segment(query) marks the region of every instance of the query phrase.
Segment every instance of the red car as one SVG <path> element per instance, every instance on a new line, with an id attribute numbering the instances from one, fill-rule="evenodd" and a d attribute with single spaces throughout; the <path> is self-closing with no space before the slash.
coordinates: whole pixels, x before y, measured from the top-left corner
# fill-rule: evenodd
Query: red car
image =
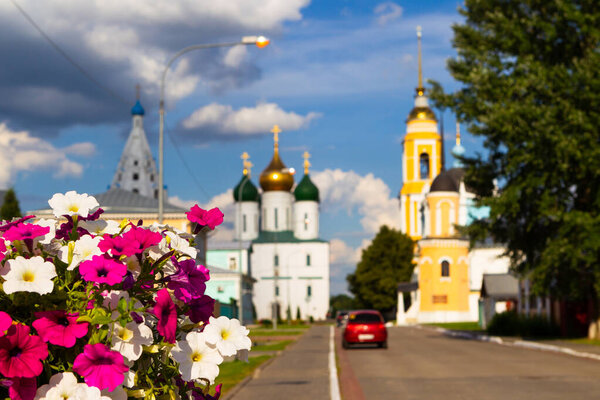
<path id="1" fill-rule="evenodd" d="M 373 343 L 383 348 L 387 348 L 387 332 L 382 315 L 377 310 L 358 310 L 349 312 L 345 325 L 342 338 L 342 347 L 347 348 L 353 344 L 366 344 Z"/>

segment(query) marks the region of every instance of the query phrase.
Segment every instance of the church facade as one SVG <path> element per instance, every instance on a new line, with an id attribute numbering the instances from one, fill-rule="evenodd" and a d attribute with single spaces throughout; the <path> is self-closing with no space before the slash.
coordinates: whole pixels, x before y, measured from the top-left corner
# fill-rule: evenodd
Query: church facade
<path id="1" fill-rule="evenodd" d="M 325 320 L 329 305 L 329 243 L 319 238 L 319 190 L 310 179 L 308 153 L 304 154 L 304 177 L 294 186 L 294 170 L 286 167 L 280 157 L 278 140 L 279 128 L 275 125 L 273 158 L 259 176 L 260 192 L 251 180 L 250 173 L 251 165 L 245 155 L 243 176 L 233 192 L 236 204 L 235 233 L 237 240 L 251 241 L 250 262 L 250 275 L 255 279 L 253 301 L 257 319 L 294 318 Z"/>
<path id="2" fill-rule="evenodd" d="M 468 239 L 460 235 L 455 226 L 467 226 L 472 219 L 482 216 L 482 210 L 473 206 L 474 193 L 462 182 L 464 173 L 459 161 L 455 160 L 453 169 L 445 170 L 443 140 L 438 129 L 438 122 L 435 114 L 429 106 L 423 85 L 421 61 L 421 34 L 418 30 L 418 83 L 414 106 L 407 119 L 402 158 L 403 184 L 399 195 L 401 211 L 401 230 L 416 241 L 415 266 L 412 285 L 399 285 L 411 291 L 411 304 L 405 315 L 401 292 L 399 293 L 398 322 L 457 322 L 478 320 L 479 310 L 479 295 L 483 273 L 507 273 L 509 264 L 507 259 L 500 257 L 504 249 L 495 245 L 470 248 Z M 453 150 L 453 155 L 463 155 L 465 150 L 461 145 L 459 127 L 457 123 L 456 144 Z"/>

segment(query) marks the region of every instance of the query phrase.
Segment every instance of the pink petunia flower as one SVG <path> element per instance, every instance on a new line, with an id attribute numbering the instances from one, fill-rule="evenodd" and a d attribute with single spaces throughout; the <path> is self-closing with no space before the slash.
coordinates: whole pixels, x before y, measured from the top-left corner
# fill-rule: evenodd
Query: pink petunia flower
<path id="1" fill-rule="evenodd" d="M 43 371 L 43 366 L 41 360 L 48 358 L 48 346 L 39 336 L 29 335 L 30 329 L 28 325 L 19 324 L 10 326 L 6 335 L 0 338 L 0 373 L 6 377 L 11 378 L 30 378 L 38 376 Z"/>
<path id="2" fill-rule="evenodd" d="M 158 319 L 157 330 L 165 339 L 169 343 L 176 343 L 176 338 L 175 336 L 177 324 L 177 313 L 175 305 L 171 299 L 167 289 L 162 289 L 157 292 L 156 303 L 152 310 Z"/>
<path id="3" fill-rule="evenodd" d="M 25 240 L 29 239 L 32 240 L 38 237 L 46 235 L 50 231 L 50 227 L 44 227 L 34 224 L 27 224 L 24 223 L 12 226 L 4 233 L 3 238 L 10 241 L 19 240 Z"/>
<path id="4" fill-rule="evenodd" d="M 109 285 L 114 285 L 120 283 L 127 272 L 127 266 L 106 256 L 100 255 L 92 256 L 93 259 L 82 262 L 79 267 L 79 271 L 84 280 L 99 283 L 105 283 Z"/>
<path id="5" fill-rule="evenodd" d="M 223 214 L 218 208 L 214 208 L 208 211 L 201 208 L 197 205 L 194 205 L 186 214 L 189 221 L 194 222 L 201 226 L 208 226 L 212 230 L 223 222 Z"/>
<path id="6" fill-rule="evenodd" d="M 177 268 L 176 273 L 165 278 L 168 282 L 168 288 L 174 291 L 174 294 L 177 299 L 187 303 L 194 298 L 202 296 L 204 294 L 206 287 L 205 282 L 210 279 L 209 272 L 207 268 L 201 265 L 197 265 L 193 259 L 189 259 L 178 262 L 174 256 L 171 260 Z"/>
<path id="7" fill-rule="evenodd" d="M 84 345 L 84 351 L 75 358 L 73 366 L 73 371 L 84 377 L 84 382 L 90 386 L 94 386 L 102 390 L 107 388 L 111 391 L 124 382 L 124 375 L 129 369 L 125 363 L 122 355 L 118 352 L 110 350 L 107 346 L 101 343 Z"/>
<path id="8" fill-rule="evenodd" d="M 78 313 L 68 314 L 65 311 L 59 310 L 55 311 L 35 312 L 36 320 L 31 324 L 43 340 L 52 344 L 69 348 L 74 346 L 77 339 L 85 336 L 88 332 L 89 324 L 86 322 L 77 322 Z"/>
<path id="9" fill-rule="evenodd" d="M 0 311 L 0 337 L 4 335 L 5 332 L 9 329 L 12 324 L 12 319 L 9 314 L 5 313 L 7 312 Z"/>
<path id="10" fill-rule="evenodd" d="M 119 236 L 112 238 L 110 235 L 106 234 L 100 242 L 98 246 L 101 251 L 107 253 L 110 249 L 110 254 L 113 256 L 119 256 L 124 255 L 128 257 L 136 254 L 137 249 L 136 247 L 136 243 Z"/>
<path id="11" fill-rule="evenodd" d="M 9 388 L 8 392 L 10 400 L 34 400 L 37 390 L 37 378 L 13 378 L 0 381 L 0 385 L 4 386 Z"/>
<path id="12" fill-rule="evenodd" d="M 220 398 L 221 394 L 222 384 L 220 384 L 215 387 L 215 395 L 213 396 L 207 393 L 206 395 L 204 394 L 200 391 L 192 391 L 192 396 L 193 400 L 217 400 Z"/>
<path id="13" fill-rule="evenodd" d="M 209 296 L 204 295 L 198 298 L 194 298 L 188 303 L 189 309 L 185 314 L 189 317 L 192 322 L 197 323 L 201 322 L 208 323 L 210 317 L 212 316 L 214 309 L 215 300 Z"/>
<path id="14" fill-rule="evenodd" d="M 133 227 L 122 235 L 123 239 L 131 243 L 134 248 L 136 248 L 136 253 L 141 253 L 147 248 L 158 244 L 162 239 L 162 235 L 157 232 L 153 232 L 147 229 L 137 227 Z"/>

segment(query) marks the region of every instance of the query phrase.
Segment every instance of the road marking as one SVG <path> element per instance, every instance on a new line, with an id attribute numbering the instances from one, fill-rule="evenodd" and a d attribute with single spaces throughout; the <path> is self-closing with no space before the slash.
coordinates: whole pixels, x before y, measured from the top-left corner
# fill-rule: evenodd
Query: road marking
<path id="1" fill-rule="evenodd" d="M 334 327 L 330 325 L 329 358 L 330 387 L 330 400 L 341 400 L 340 390 L 339 385 L 337 374 L 337 370 L 335 360 L 334 332 Z"/>

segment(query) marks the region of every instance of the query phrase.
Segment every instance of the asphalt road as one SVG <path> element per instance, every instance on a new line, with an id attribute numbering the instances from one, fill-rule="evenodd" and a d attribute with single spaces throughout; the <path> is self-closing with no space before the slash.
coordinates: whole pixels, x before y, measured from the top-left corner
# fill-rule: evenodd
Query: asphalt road
<path id="1" fill-rule="evenodd" d="M 554 400 L 595 399 L 600 398 L 600 362 L 559 354 L 447 337 L 433 331 L 415 328 L 389 328 L 389 349 L 365 348 L 354 348 L 346 351 L 352 368 L 368 400 L 440 399 L 449 400 L 462 399 L 492 400 L 501 399 L 535 399 Z"/>

